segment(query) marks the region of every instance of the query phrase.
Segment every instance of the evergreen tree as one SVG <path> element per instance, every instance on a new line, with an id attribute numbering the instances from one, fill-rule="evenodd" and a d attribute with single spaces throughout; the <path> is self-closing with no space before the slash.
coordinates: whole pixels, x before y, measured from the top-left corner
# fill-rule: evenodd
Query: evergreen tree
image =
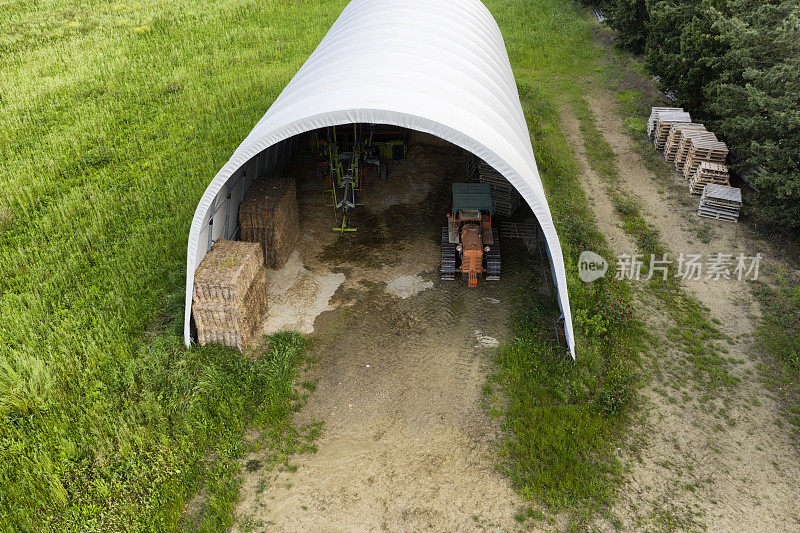
<path id="1" fill-rule="evenodd" d="M 715 114 L 714 126 L 730 146 L 735 167 L 741 170 L 754 169 L 758 171 L 751 180 L 759 194 L 759 211 L 769 219 L 791 229 L 800 229 L 800 6 L 795 2 L 731 0 L 731 15 L 714 12 L 715 28 L 728 51 L 717 60 L 718 79 L 706 87 L 710 110 Z"/>
<path id="2" fill-rule="evenodd" d="M 664 87 L 676 91 L 681 104 L 701 116 L 708 115 L 704 112 L 705 100 L 705 87 L 718 76 L 713 66 L 722 51 L 713 26 L 714 20 L 711 13 L 714 3 L 709 0 L 680 2 L 660 0 L 648 0 L 649 22 L 646 43 L 646 62 L 650 70 L 661 77 Z"/>
<path id="3" fill-rule="evenodd" d="M 616 29 L 619 33 L 618 41 L 621 47 L 637 54 L 644 52 L 647 39 L 649 18 L 646 0 L 616 0 L 609 3 L 607 7 L 612 27 Z"/>
<path id="4" fill-rule="evenodd" d="M 752 175 L 750 181 L 758 190 L 757 210 L 768 219 L 790 229 L 800 230 L 800 0 L 602 0 L 594 3 L 607 12 L 611 25 L 617 30 L 619 45 L 636 53 L 644 52 L 648 69 L 661 78 L 662 87 L 676 92 L 679 102 L 698 120 L 705 121 L 731 148 L 729 160 L 734 170 Z"/>

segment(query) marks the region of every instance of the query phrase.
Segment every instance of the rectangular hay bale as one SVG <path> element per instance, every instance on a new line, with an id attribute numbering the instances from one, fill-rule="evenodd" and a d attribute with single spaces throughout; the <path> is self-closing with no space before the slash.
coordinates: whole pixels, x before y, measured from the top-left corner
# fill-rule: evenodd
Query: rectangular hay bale
<path id="1" fill-rule="evenodd" d="M 248 287 L 242 283 L 233 292 L 237 297 L 220 300 L 193 300 L 192 313 L 198 334 L 198 339 L 201 345 L 217 342 L 242 351 L 254 340 L 267 309 L 266 269 L 261 261 L 262 255 L 258 243 L 240 243 L 257 247 L 258 270 Z M 239 276 L 238 281 L 243 282 L 244 278 Z M 230 269 L 221 268 L 222 273 Z"/>
<path id="2" fill-rule="evenodd" d="M 223 240 L 216 242 L 195 271 L 193 297 L 193 302 L 216 302 L 237 301 L 244 297 L 253 281 L 263 266 L 263 254 L 262 245 L 257 243 Z"/>
<path id="3" fill-rule="evenodd" d="M 261 243 L 263 247 L 263 262 L 270 268 L 277 269 L 282 267 L 295 248 L 299 239 L 299 212 L 296 193 L 296 187 L 294 179 L 260 179 L 253 183 L 239 209 L 239 220 L 242 240 Z"/>
<path id="4" fill-rule="evenodd" d="M 198 302 L 194 304 L 192 309 L 196 325 L 201 329 L 234 329 L 244 332 L 251 332 L 264 315 L 267 309 L 266 271 L 262 268 L 241 300 L 234 300 L 221 302 L 217 301 Z"/>

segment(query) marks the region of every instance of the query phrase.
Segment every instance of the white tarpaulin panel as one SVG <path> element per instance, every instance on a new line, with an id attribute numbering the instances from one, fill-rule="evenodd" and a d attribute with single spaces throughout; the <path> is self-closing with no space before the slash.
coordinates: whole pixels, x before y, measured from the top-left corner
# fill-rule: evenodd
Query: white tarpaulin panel
<path id="1" fill-rule="evenodd" d="M 562 252 L 536 165 L 528 131 L 502 35 L 492 15 L 479 0 L 355 0 L 347 6 L 321 43 L 206 189 L 197 207 L 189 235 L 187 264 L 185 338 L 190 343 L 190 324 L 194 271 L 208 249 L 209 236 L 227 235 L 228 220 L 234 181 L 248 183 L 250 169 L 262 166 L 257 160 L 268 156 L 274 146 L 295 136 L 318 128 L 353 123 L 389 124 L 432 134 L 474 153 L 500 172 L 516 187 L 532 209 L 544 231 L 570 350 L 575 355 L 574 338 Z"/>

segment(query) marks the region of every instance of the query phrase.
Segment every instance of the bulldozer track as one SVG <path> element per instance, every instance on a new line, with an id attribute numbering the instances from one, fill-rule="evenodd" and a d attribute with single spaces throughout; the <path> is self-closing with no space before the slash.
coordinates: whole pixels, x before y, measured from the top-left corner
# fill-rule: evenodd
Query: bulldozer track
<path id="1" fill-rule="evenodd" d="M 490 249 L 487 253 L 487 268 L 486 279 L 495 281 L 500 280 L 501 272 L 501 263 L 500 244 L 498 232 L 496 228 L 492 228 L 493 244 L 489 246 Z"/>
<path id="2" fill-rule="evenodd" d="M 456 268 L 456 245 L 449 242 L 449 234 L 448 229 L 446 226 L 442 228 L 441 263 L 440 271 L 442 280 L 455 280 Z"/>

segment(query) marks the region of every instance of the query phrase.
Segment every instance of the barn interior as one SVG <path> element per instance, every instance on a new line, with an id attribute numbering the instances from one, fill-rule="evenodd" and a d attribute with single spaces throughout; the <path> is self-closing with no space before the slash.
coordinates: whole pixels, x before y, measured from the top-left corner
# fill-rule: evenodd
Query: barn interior
<path id="1" fill-rule="evenodd" d="M 509 302 L 521 286 L 541 293 L 548 313 L 558 316 L 541 228 L 526 203 L 502 175 L 467 151 L 432 135 L 389 125 L 351 124 L 321 129 L 296 136 L 256 155 L 239 170 L 212 210 L 202 240 L 210 247 L 195 275 L 192 312 L 193 334 L 201 344 L 217 342 L 245 351 L 263 341 L 265 336 L 288 329 L 321 336 L 345 316 L 363 314 L 359 327 L 370 327 L 370 339 L 384 329 L 408 337 L 408 332 L 419 326 L 438 337 L 469 308 L 474 320 L 491 322 L 500 330 L 505 305 L 485 312 L 492 302 Z M 484 209 L 475 225 L 480 236 L 477 264 L 466 262 L 468 242 L 461 243 L 460 217 L 475 217 L 476 207 Z M 471 201 L 462 194 L 454 196 L 453 183 L 490 194 L 491 204 L 454 205 Z M 468 335 L 479 339 L 485 327 L 473 324 Z M 381 308 L 381 320 L 372 314 Z"/>

